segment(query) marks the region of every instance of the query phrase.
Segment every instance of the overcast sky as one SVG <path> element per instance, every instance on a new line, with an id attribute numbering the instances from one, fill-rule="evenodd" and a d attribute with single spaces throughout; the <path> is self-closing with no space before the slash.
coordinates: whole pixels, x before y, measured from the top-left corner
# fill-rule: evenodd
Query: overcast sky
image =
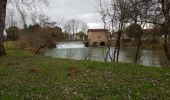
<path id="1" fill-rule="evenodd" d="M 48 11 L 47 12 L 49 16 L 50 16 L 52 21 L 60 21 L 64 19 L 66 20 L 71 19 L 78 19 L 87 23 L 90 29 L 91 28 L 101 28 L 102 26 L 101 18 L 100 15 L 97 10 L 98 5 L 97 0 L 49 0 L 50 6 Z"/>

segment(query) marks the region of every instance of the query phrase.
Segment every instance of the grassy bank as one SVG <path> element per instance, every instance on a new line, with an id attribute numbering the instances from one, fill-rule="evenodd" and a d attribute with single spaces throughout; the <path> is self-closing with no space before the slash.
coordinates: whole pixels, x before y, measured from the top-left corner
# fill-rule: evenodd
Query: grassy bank
<path id="1" fill-rule="evenodd" d="M 154 50 L 164 50 L 164 45 L 163 47 L 164 42 L 165 41 L 161 40 L 157 42 L 152 42 L 142 41 L 141 49 L 148 49 L 151 50 L 149 49 Z M 122 42 L 122 46 L 121 44 L 122 48 L 128 48 L 126 47 L 131 48 L 137 48 L 138 44 L 138 42 L 137 42 L 131 41 L 133 42 Z"/>
<path id="2" fill-rule="evenodd" d="M 169 100 L 170 98 L 170 69 L 166 68 L 146 67 L 137 65 L 129 64 L 106 63 L 90 61 L 80 61 L 61 59 L 57 59 L 40 56 L 36 56 L 28 52 L 17 49 L 15 49 L 12 43 L 7 43 L 6 47 L 7 49 L 7 55 L 0 58 L 0 99 L 4 100 L 33 99 L 50 99 L 54 100 L 59 99 L 86 99 L 84 100 L 92 99 L 111 100 L 118 99 L 123 99 L 127 100 L 129 99 L 133 99 L 137 100 L 146 99 L 150 100 L 155 99 L 162 100 L 160 99 Z"/>

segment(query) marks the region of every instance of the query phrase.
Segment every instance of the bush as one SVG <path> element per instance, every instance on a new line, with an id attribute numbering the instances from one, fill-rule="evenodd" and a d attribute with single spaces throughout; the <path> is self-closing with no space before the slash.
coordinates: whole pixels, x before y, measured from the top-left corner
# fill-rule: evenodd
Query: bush
<path id="1" fill-rule="evenodd" d="M 23 31 L 22 30 L 20 36 L 19 34 L 19 38 L 17 42 L 17 43 L 19 47 L 19 48 L 24 49 L 29 49 L 30 47 L 29 43 L 28 39 L 29 41 L 27 34 Z"/>
<path id="2" fill-rule="evenodd" d="M 18 43 L 20 48 L 24 49 L 29 48 L 30 48 L 33 52 L 34 53 L 38 54 L 43 53 L 44 49 L 49 48 L 55 48 L 56 46 L 56 42 L 61 40 L 64 39 L 64 34 L 62 32 L 61 28 L 56 27 L 54 28 L 42 28 L 42 27 L 38 25 L 33 25 L 35 26 L 30 26 L 27 30 L 23 30 L 20 36 Z"/>

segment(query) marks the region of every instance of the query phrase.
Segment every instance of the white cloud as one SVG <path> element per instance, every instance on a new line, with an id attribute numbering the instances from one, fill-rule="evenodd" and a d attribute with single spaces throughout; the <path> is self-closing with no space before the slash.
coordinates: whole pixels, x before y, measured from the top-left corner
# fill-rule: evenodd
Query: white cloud
<path id="1" fill-rule="evenodd" d="M 89 28 L 92 29 L 94 28 L 95 29 L 99 28 L 103 28 L 103 24 L 101 23 L 88 23 Z"/>
<path id="2" fill-rule="evenodd" d="M 101 26 L 101 18 L 97 11 L 97 7 L 98 5 L 96 0 L 49 0 L 50 5 L 50 9 L 48 10 L 47 11 L 48 15 L 52 18 L 53 21 L 57 21 L 57 20 L 62 18 L 65 19 L 71 19 L 73 18 L 78 19 L 85 22 L 89 25 L 90 28 L 96 28 L 100 26 Z"/>

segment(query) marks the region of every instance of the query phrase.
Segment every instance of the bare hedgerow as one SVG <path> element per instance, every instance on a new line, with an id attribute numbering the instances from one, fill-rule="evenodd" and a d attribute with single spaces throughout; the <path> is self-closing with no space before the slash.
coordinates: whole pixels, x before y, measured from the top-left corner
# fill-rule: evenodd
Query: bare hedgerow
<path id="1" fill-rule="evenodd" d="M 30 48 L 28 40 L 28 37 L 26 33 L 24 32 L 26 31 L 21 30 L 19 34 L 19 37 L 17 41 L 17 44 L 20 49 L 29 49 Z"/>
<path id="2" fill-rule="evenodd" d="M 43 53 L 44 49 L 48 48 L 49 47 L 55 47 L 57 41 L 64 39 L 64 36 L 61 29 L 57 27 L 53 28 L 47 27 L 49 28 L 42 28 L 42 27 L 38 25 L 33 25 L 35 26 L 31 26 L 26 30 L 22 31 L 22 33 L 20 35 L 19 42 L 18 40 L 19 47 L 23 48 L 23 49 L 27 48 L 31 49 L 32 52 L 36 54 L 40 54 Z"/>

